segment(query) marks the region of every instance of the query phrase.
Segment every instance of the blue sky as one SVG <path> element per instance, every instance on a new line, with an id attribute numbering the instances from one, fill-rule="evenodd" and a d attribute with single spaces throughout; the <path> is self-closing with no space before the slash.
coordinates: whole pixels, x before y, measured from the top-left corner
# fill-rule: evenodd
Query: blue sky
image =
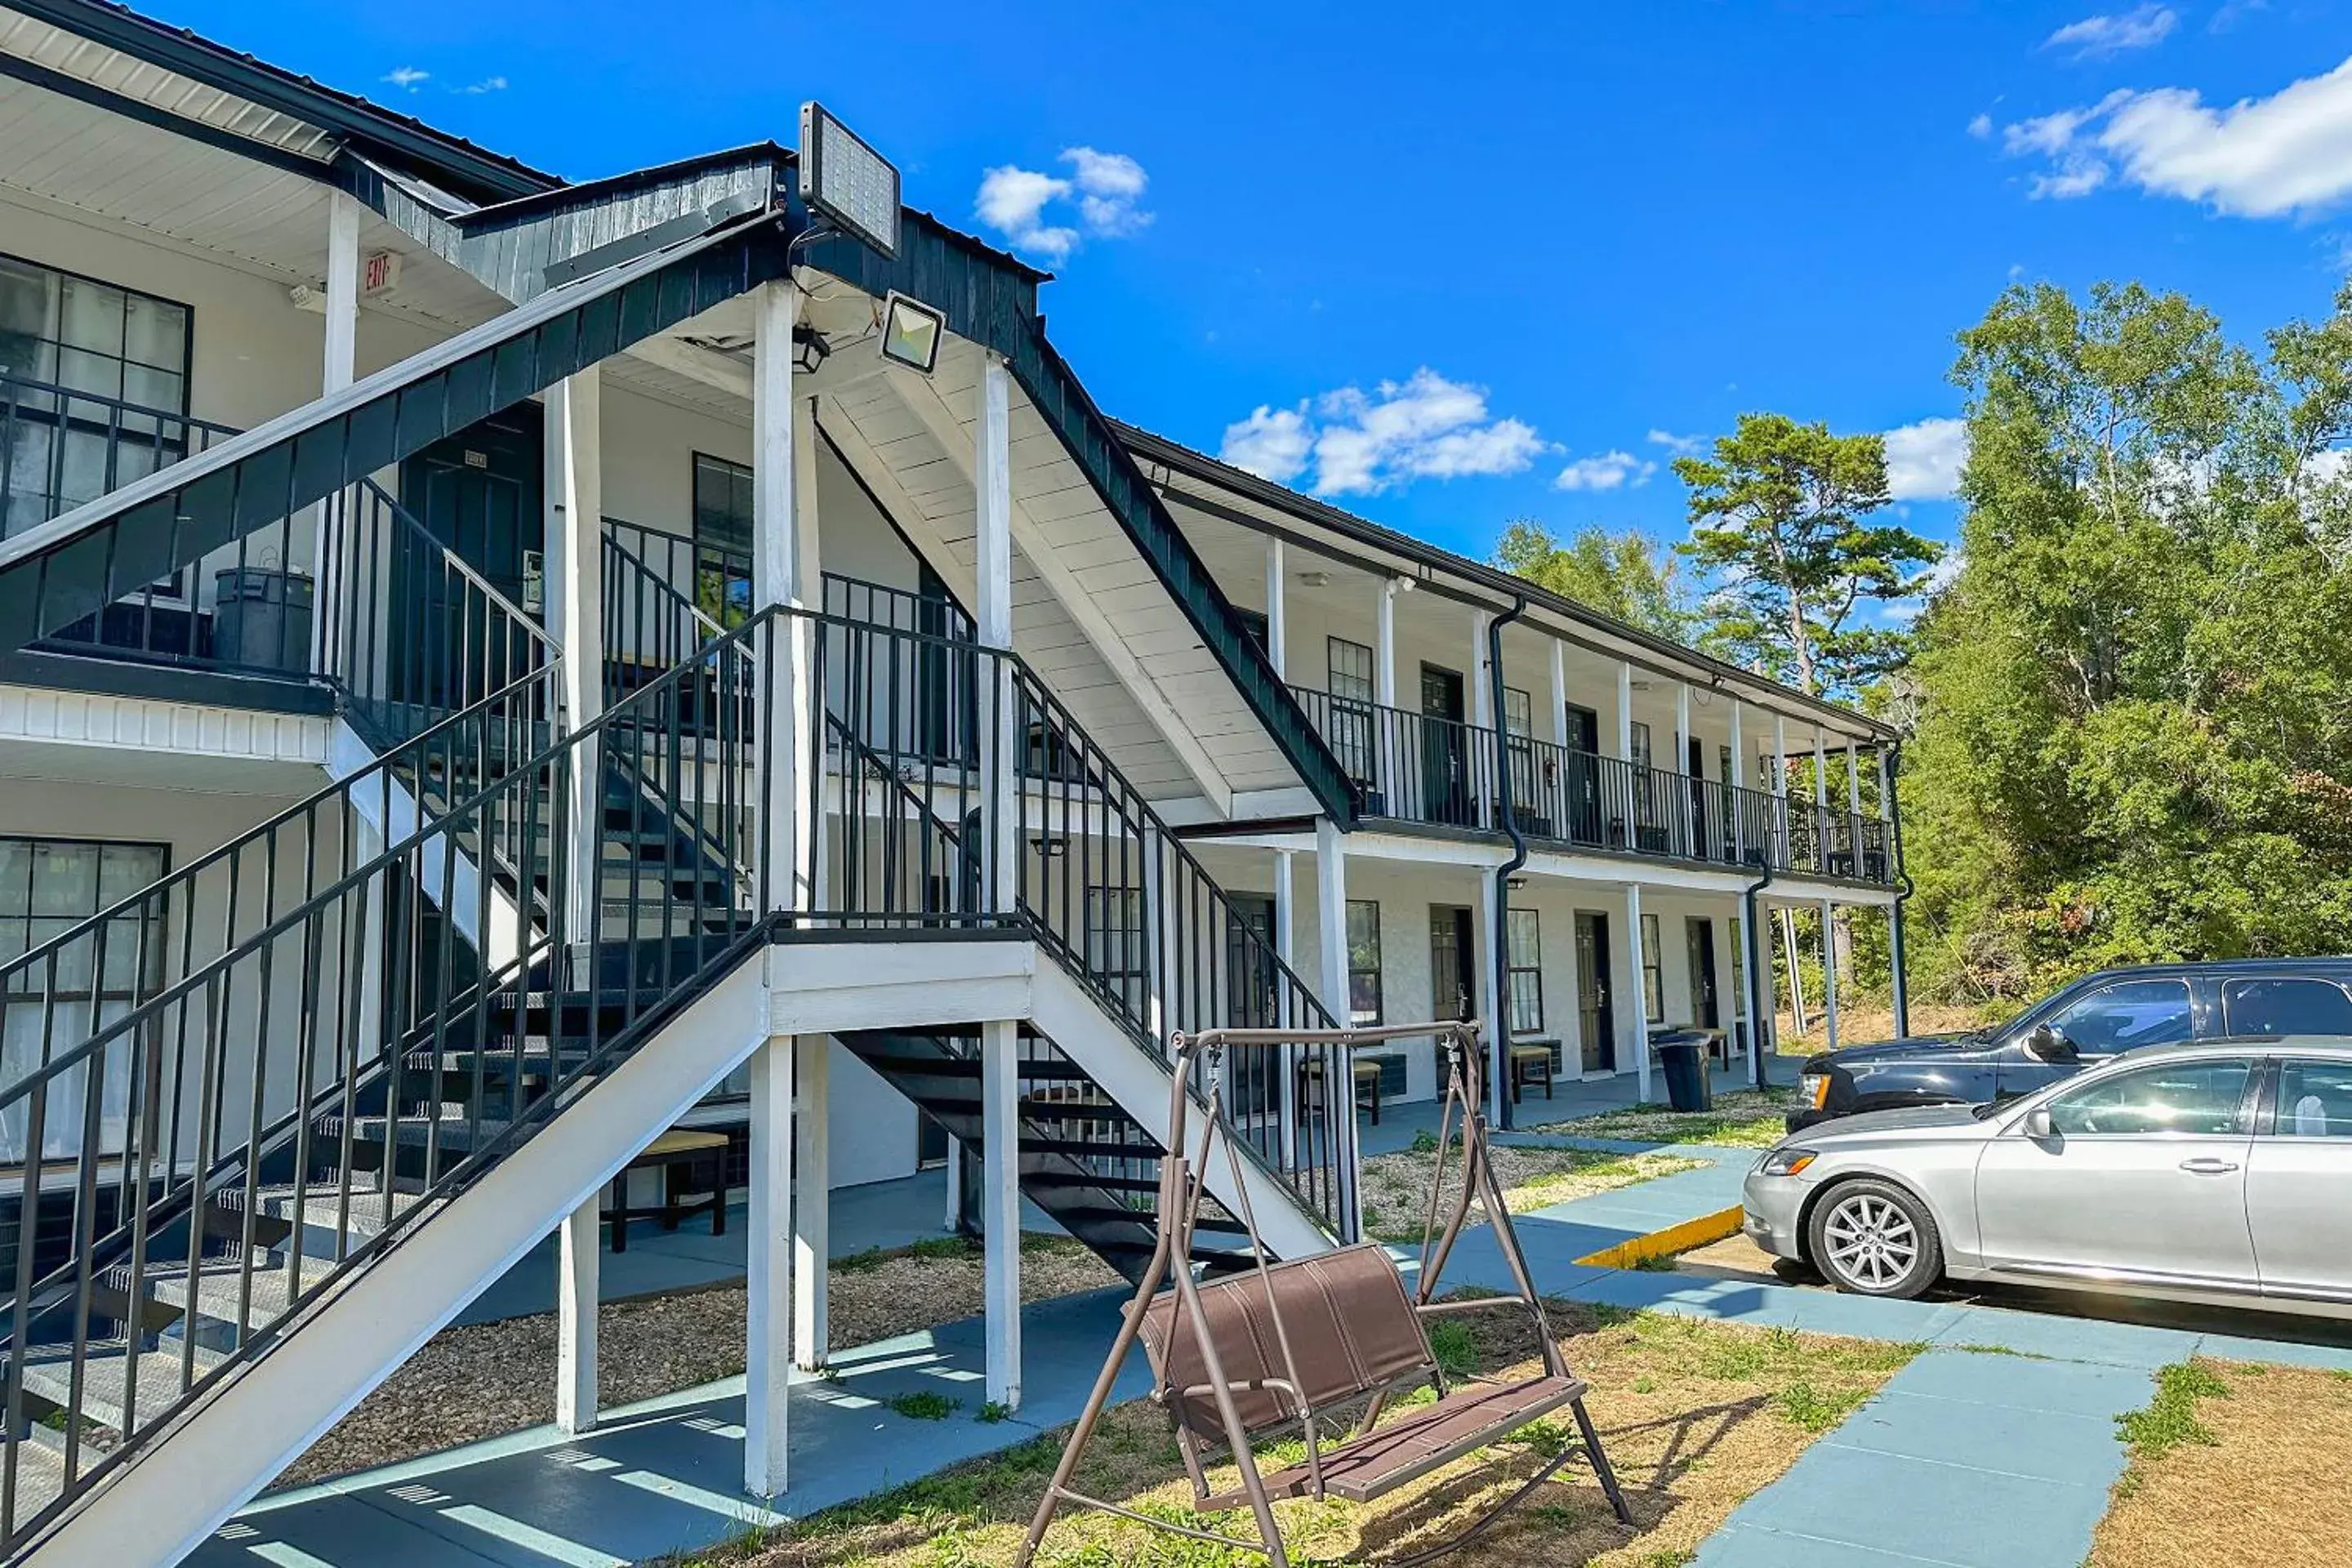
<path id="1" fill-rule="evenodd" d="M 589 177 L 762 137 L 792 142 L 801 99 L 822 98 L 905 169 L 907 199 L 1057 270 L 1044 297 L 1054 336 L 1108 410 L 1193 446 L 1234 456 L 1351 509 L 1480 556 L 1509 517 L 1685 531 L 1672 442 L 1724 432 L 1740 410 L 1771 408 L 1847 430 L 1897 431 L 1898 482 L 1916 527 L 1947 535 L 1955 432 L 1958 395 L 1945 381 L 1953 339 L 2013 277 L 2080 287 L 2106 277 L 2189 291 L 2248 339 L 2285 316 L 2323 312 L 2352 240 L 2352 17 L 2318 0 L 2146 4 L 1781 3 L 1227 5 L 761 3 L 714 0 L 682 8 L 592 0 L 258 9 L 246 0 L 150 0 L 166 17 L 567 175 Z"/>

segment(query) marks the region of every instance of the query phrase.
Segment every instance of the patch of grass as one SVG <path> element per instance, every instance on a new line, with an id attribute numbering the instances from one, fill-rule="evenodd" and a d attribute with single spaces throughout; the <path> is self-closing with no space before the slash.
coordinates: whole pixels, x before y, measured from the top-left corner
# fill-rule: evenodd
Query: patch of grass
<path id="1" fill-rule="evenodd" d="M 960 1408 L 960 1402 L 931 1391 L 919 1391 L 890 1396 L 884 1401 L 885 1406 L 898 1415 L 911 1419 L 930 1420 L 944 1420 Z"/>
<path id="2" fill-rule="evenodd" d="M 877 1246 L 830 1260 L 830 1269 L 835 1273 L 851 1274 L 869 1273 L 878 1270 L 887 1260 L 887 1256 L 882 1248 Z"/>
<path id="3" fill-rule="evenodd" d="M 1450 1379 L 1465 1379 L 1476 1375 L 1481 1359 L 1475 1339 L 1471 1330 L 1460 1321 L 1439 1319 L 1433 1323 L 1429 1335 L 1431 1347 L 1439 1369 Z"/>
<path id="4" fill-rule="evenodd" d="M 1637 1271 L 1658 1272 L 1675 1272 L 1677 1268 L 1677 1257 L 1674 1253 L 1646 1255 L 1637 1259 L 1632 1267 Z"/>
<path id="5" fill-rule="evenodd" d="M 2208 1364 L 2193 1361 L 2162 1366 L 2157 1373 L 2157 1393 L 2147 1406 L 2115 1417 L 2120 1436 L 2129 1447 L 2135 1466 L 2159 1458 L 2184 1443 L 2212 1447 L 2218 1441 L 2211 1430 L 2197 1418 L 2197 1403 L 2203 1398 L 2229 1398 L 2230 1388 Z"/>
<path id="6" fill-rule="evenodd" d="M 1686 1144 L 1764 1148 L 1778 1142 L 1786 1134 L 1782 1117 L 1794 1098 L 1792 1089 L 1739 1090 L 1719 1096 L 1712 1111 L 1675 1112 L 1664 1104 L 1646 1102 L 1576 1120 L 1543 1125 L 1529 1131 L 1545 1134 L 1654 1142 L 1665 1145 Z"/>
<path id="7" fill-rule="evenodd" d="M 1701 1166 L 1702 1162 L 1656 1152 L 1623 1156 L 1602 1151 L 1497 1145 L 1490 1152 L 1507 1205 L 1513 1214 L 1526 1213 L 1568 1200 L 1631 1185 Z M 1442 1216 L 1459 1194 L 1463 1161 L 1455 1153 L 1440 1154 L 1432 1137 L 1429 1149 L 1412 1148 L 1364 1161 L 1361 1193 L 1368 1233 L 1385 1240 L 1418 1241 L 1441 1156 L 1445 1165 L 1445 1187 L 1439 1199 Z M 1473 1205 L 1473 1223 L 1486 1223 L 1483 1205 Z"/>
<path id="8" fill-rule="evenodd" d="M 1419 1154 L 1433 1154 L 1439 1150 L 1439 1142 L 1435 1134 L 1425 1129 L 1417 1131 L 1410 1145 L 1410 1152 Z"/>
<path id="9" fill-rule="evenodd" d="M 1013 1413 L 1011 1407 L 1002 1402 L 991 1400 L 983 1403 L 977 1415 L 977 1419 L 985 1424 L 998 1424 L 1009 1418 Z"/>
<path id="10" fill-rule="evenodd" d="M 1783 1417 L 1804 1431 L 1818 1434 L 1825 1432 L 1838 1425 L 1868 1396 L 1868 1391 L 1853 1387 L 1825 1393 L 1801 1378 L 1781 1389 L 1774 1398 L 1774 1406 Z"/>
<path id="11" fill-rule="evenodd" d="M 908 1255 L 917 1258 L 934 1261 L 961 1259 L 979 1255 L 983 1249 L 980 1240 L 959 1234 L 918 1239 L 907 1250 Z"/>

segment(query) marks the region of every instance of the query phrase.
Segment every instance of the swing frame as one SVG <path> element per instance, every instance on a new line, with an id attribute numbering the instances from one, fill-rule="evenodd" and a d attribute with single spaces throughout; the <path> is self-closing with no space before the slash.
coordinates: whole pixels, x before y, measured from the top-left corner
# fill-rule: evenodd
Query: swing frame
<path id="1" fill-rule="evenodd" d="M 1552 1334 L 1492 1165 L 1482 1086 L 1483 1046 L 1475 1019 L 1456 1022 L 1343 1030 L 1219 1029 L 1171 1036 L 1171 1100 L 1159 1189 L 1154 1247 L 1087 1403 L 1073 1430 L 1014 1563 L 1027 1568 L 1062 1504 L 1103 1511 L 1193 1539 L 1265 1553 L 1273 1568 L 1289 1567 L 1272 1503 L 1276 1495 L 1370 1501 L 1563 1406 L 1571 1410 L 1581 1438 L 1451 1537 L 1389 1563 L 1385 1568 L 1406 1568 L 1463 1548 L 1583 1453 L 1622 1524 L 1634 1521 L 1582 1401 L 1587 1386 L 1570 1373 Z M 1234 1135 L 1222 1125 L 1223 1054 L 1304 1046 L 1334 1046 L 1347 1064 L 1357 1047 L 1434 1034 L 1440 1045 L 1445 1079 L 1435 1173 L 1423 1221 L 1417 1279 L 1405 1302 L 1423 1353 L 1413 1363 L 1325 1393 L 1324 1408 L 1370 1395 L 1361 1419 L 1335 1444 L 1318 1435 L 1315 1383 L 1302 1376 L 1275 1276 L 1318 1266 L 1355 1277 L 1340 1284 L 1386 1298 L 1374 1305 L 1393 1314 L 1395 1299 L 1380 1288 L 1381 1268 L 1403 1295 L 1401 1272 L 1380 1243 L 1360 1242 L 1307 1259 L 1271 1264 L 1253 1213 Z M 1449 1407 L 1475 1415 L 1475 1400 L 1460 1400 L 1427 1344 L 1427 1321 L 1463 1311 L 1500 1308 L 1526 1310 L 1538 1332 L 1543 1373 L 1511 1385 L 1473 1380 L 1500 1394 L 1520 1396 L 1497 1425 L 1394 1456 L 1403 1461 L 1337 1479 L 1330 1472 L 1374 1437 L 1374 1425 L 1391 1394 L 1431 1382 L 1440 1397 L 1424 1417 L 1433 1432 Z M 1200 1512 L 1248 1503 L 1261 1539 L 1256 1541 L 1180 1524 L 1076 1490 L 1070 1483 L 1138 1339 L 1144 1341 L 1155 1380 L 1150 1397 L 1169 1413 Z M 1222 1140 L 1253 1266 L 1205 1284 L 1188 1263 L 1211 1156 Z M 1475 1194 L 1517 1285 L 1514 1293 L 1449 1301 L 1434 1300 L 1438 1280 L 1465 1226 Z M 1262 1375 L 1229 1380 L 1205 1293 L 1223 1294 L 1227 1307 L 1271 1328 L 1275 1357 L 1253 1344 Z M 1256 1459 L 1251 1437 L 1297 1426 L 1307 1458 L 1268 1482 Z M 1213 1495 L 1205 1470 L 1213 1454 L 1202 1398 L 1213 1409 L 1213 1431 L 1239 1469 L 1239 1490 Z M 1463 1184 L 1441 1231 L 1437 1222 L 1459 1112 Z M 1194 1068 L 1207 1087 L 1196 1148 L 1189 1149 Z M 1340 1340 L 1349 1336 L 1330 1281 L 1318 1279 Z M 1353 1094 L 1331 1099 L 1327 1082 L 1327 1112 L 1353 1116 Z M 1197 1356 L 1199 1381 L 1179 1384 L 1184 1351 Z M 1246 1421 L 1237 1393 L 1263 1414 Z M 1353 1073 L 1345 1067 L 1333 1077 L 1349 1086 Z"/>

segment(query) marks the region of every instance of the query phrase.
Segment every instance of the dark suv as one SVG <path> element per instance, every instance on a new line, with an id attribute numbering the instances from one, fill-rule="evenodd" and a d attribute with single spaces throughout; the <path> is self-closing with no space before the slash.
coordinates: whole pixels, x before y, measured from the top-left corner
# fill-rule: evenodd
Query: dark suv
<path id="1" fill-rule="evenodd" d="M 1941 1103 L 1985 1103 L 2012 1099 L 2101 1061 L 2141 1047 L 2233 1036 L 2326 1035 L 2352 1037 L 2352 957 L 2291 960 L 2252 960 L 2154 965 L 2100 972 L 2074 983 L 1999 1026 L 1964 1035 L 1910 1037 L 1816 1054 L 1803 1063 L 1799 1108 L 1786 1119 L 1792 1132 L 1830 1119 L 1865 1111 Z"/>

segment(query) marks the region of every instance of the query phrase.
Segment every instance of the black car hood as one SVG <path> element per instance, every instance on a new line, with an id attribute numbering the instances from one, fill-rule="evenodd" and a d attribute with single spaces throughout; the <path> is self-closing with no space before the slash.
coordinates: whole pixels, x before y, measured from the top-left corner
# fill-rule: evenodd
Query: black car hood
<path id="1" fill-rule="evenodd" d="M 1816 1074 L 1829 1070 L 1832 1064 L 1852 1070 L 1900 1062 L 1938 1059 L 1974 1054 L 1990 1048 L 1990 1042 L 1974 1032 L 1960 1032 L 1914 1036 L 1842 1047 L 1834 1053 L 1818 1053 L 1805 1060 L 1802 1071 Z"/>

